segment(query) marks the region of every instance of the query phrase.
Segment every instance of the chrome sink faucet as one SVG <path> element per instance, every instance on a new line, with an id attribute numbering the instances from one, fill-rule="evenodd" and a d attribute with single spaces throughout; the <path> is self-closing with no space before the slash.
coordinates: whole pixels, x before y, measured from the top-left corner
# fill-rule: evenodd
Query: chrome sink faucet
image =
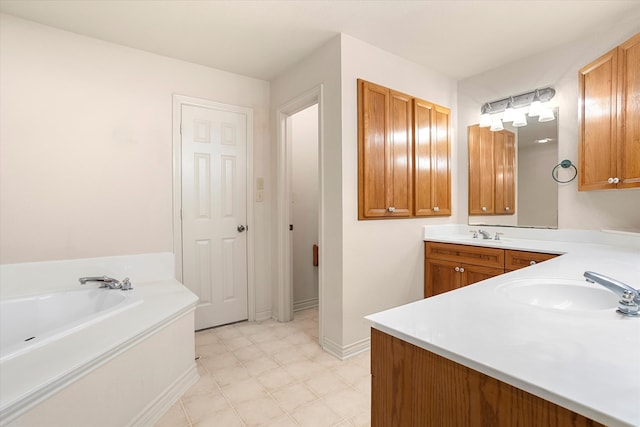
<path id="1" fill-rule="evenodd" d="M 484 230 L 480 229 L 479 228 L 478 233 L 482 235 L 483 239 L 491 239 L 491 237 L 490 233 Z"/>
<path id="2" fill-rule="evenodd" d="M 635 289 L 624 283 L 610 277 L 591 271 L 585 271 L 584 276 L 589 283 L 596 283 L 606 288 L 615 294 L 620 298 L 617 312 L 618 312 L 626 316 L 636 317 L 640 316 L 640 291 Z"/>
<path id="3" fill-rule="evenodd" d="M 83 277 L 79 278 L 80 284 L 85 284 L 88 282 L 97 282 L 102 283 L 100 287 L 101 288 L 117 289 L 124 290 L 128 290 L 132 289 L 132 285 L 129 278 L 126 278 L 121 282 L 116 279 L 112 278 L 106 276 L 94 277 Z"/>

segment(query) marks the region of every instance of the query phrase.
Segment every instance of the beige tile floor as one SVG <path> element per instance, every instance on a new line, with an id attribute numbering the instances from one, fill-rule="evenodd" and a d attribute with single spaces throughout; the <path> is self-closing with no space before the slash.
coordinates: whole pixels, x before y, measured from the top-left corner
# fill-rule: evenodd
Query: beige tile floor
<path id="1" fill-rule="evenodd" d="M 342 362 L 323 351 L 318 344 L 318 309 L 309 309 L 295 313 L 293 322 L 281 323 L 271 320 L 256 322 L 245 322 L 196 333 L 196 353 L 200 379 L 157 423 L 155 427 L 246 426 L 345 426 L 370 426 L 370 398 L 369 351 Z"/>

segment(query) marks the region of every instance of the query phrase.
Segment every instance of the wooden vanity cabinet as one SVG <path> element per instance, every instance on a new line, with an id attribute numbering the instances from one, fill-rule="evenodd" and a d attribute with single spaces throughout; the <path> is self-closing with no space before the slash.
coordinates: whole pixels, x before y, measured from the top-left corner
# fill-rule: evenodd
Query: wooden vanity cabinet
<path id="1" fill-rule="evenodd" d="M 504 273 L 504 250 L 501 249 L 433 242 L 425 242 L 425 257 L 424 294 L 425 298 L 452 290 L 496 276 Z"/>
<path id="2" fill-rule="evenodd" d="M 559 255 L 553 254 L 476 246 L 434 242 L 425 242 L 424 287 L 424 298 L 446 292 L 515 270 L 533 265 L 554 258 Z"/>
<path id="3" fill-rule="evenodd" d="M 530 266 L 554 258 L 559 255 L 551 254 L 534 252 L 510 250 L 505 250 L 505 272 L 511 271 Z"/>
<path id="4" fill-rule="evenodd" d="M 640 187 L 640 104 L 638 98 L 640 91 L 640 33 L 625 42 L 579 70 L 579 182 L 578 187 L 579 191 Z"/>
<path id="5" fill-rule="evenodd" d="M 412 97 L 366 81 L 358 80 L 358 120 L 359 144 L 358 157 L 359 189 L 358 193 L 359 219 L 402 217 L 412 216 L 413 154 L 413 133 Z"/>
<path id="6" fill-rule="evenodd" d="M 371 427 L 406 426 L 438 427 L 443 426 L 510 426 L 531 427 L 544 426 L 567 427 L 604 427 L 602 424 L 482 373 L 375 329 L 371 329 Z"/>
<path id="7" fill-rule="evenodd" d="M 450 159 L 450 109 L 423 100 L 413 99 L 414 119 L 414 216 L 451 216 Z"/>
<path id="8" fill-rule="evenodd" d="M 469 176 L 469 215 L 513 215 L 515 211 L 515 133 L 506 130 L 493 132 L 486 128 L 482 128 L 477 125 L 468 126 Z"/>

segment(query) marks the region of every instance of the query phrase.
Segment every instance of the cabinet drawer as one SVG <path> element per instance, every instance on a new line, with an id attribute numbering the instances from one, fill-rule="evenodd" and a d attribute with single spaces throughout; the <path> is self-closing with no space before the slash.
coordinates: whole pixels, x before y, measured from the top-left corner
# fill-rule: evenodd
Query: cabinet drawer
<path id="1" fill-rule="evenodd" d="M 511 250 L 505 250 L 505 270 L 514 270 L 526 267 L 554 258 L 559 255 L 552 254 Z"/>
<path id="2" fill-rule="evenodd" d="M 462 263 L 504 269 L 504 249 L 489 248 L 474 246 L 432 242 L 425 242 L 425 258 L 447 260 Z"/>

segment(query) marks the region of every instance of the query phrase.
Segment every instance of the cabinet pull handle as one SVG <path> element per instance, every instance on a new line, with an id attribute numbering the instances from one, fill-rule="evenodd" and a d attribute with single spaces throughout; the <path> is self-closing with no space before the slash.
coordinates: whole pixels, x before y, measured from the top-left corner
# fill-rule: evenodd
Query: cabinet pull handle
<path id="1" fill-rule="evenodd" d="M 463 273 L 465 271 L 463 267 L 460 267 L 460 272 Z"/>
<path id="2" fill-rule="evenodd" d="M 536 261 L 535 260 L 531 260 L 529 263 L 530 267 L 531 266 L 536 264 Z"/>
<path id="3" fill-rule="evenodd" d="M 388 210 L 388 212 L 392 213 L 395 212 L 395 207 L 389 207 Z"/>
<path id="4" fill-rule="evenodd" d="M 453 269 L 457 272 L 461 271 L 460 270 L 460 267 L 456 267 Z"/>

